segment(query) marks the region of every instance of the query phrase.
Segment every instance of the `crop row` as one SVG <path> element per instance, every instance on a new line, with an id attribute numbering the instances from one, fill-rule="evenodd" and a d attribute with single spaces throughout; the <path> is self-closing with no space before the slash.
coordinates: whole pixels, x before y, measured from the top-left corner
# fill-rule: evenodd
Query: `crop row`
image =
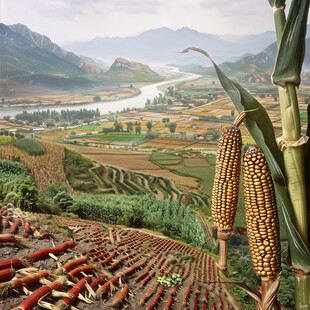
<path id="1" fill-rule="evenodd" d="M 207 254 L 196 250 L 184 244 L 138 231 L 80 219 L 72 219 L 54 216 L 53 220 L 59 225 L 68 227 L 72 233 L 73 241 L 60 242 L 56 247 L 44 247 L 34 252 L 29 247 L 23 257 L 0 262 L 0 281 L 7 281 L 0 285 L 4 289 L 0 290 L 1 297 L 4 301 L 6 295 L 10 296 L 8 300 L 10 305 L 15 301 L 18 308 L 29 310 L 38 304 L 42 306 L 55 305 L 55 309 L 62 309 L 74 304 L 79 308 L 83 308 L 82 303 L 89 303 L 89 309 L 94 309 L 100 307 L 107 310 L 113 307 L 124 308 L 127 300 L 134 309 L 143 304 L 147 309 L 179 309 L 184 305 L 193 309 L 224 309 L 233 309 L 221 284 L 211 282 L 220 282 L 220 277 L 213 258 Z M 7 208 L 3 208 L 0 213 L 3 220 L 9 217 L 18 218 L 19 223 L 25 223 L 20 227 L 20 231 L 29 231 L 29 241 L 36 237 L 30 231 L 35 230 L 25 214 L 15 212 Z M 55 261 L 63 261 L 58 267 L 54 264 L 42 262 L 46 260 L 51 260 L 50 255 L 63 258 Z M 53 289 L 69 294 L 57 299 L 52 293 Z M 35 261 L 40 262 L 40 268 L 23 269 L 24 264 L 32 266 Z M 175 287 L 172 280 L 161 281 L 157 279 L 173 279 L 177 276 L 179 280 Z M 22 292 L 23 300 L 15 298 L 17 291 Z M 14 227 L 14 221 L 9 220 L 10 227 Z M 99 299 L 105 299 L 105 303 L 101 303 Z M 16 269 L 12 274 L 11 266 Z M 137 298 L 141 291 L 142 297 Z M 36 293 L 23 297 L 32 292 Z"/>

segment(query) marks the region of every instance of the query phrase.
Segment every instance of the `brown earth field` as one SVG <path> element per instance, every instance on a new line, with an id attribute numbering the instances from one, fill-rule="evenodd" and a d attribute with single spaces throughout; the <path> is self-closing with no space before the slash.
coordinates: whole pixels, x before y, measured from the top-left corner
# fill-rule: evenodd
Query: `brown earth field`
<path id="1" fill-rule="evenodd" d="M 144 152 L 138 152 L 125 150 L 113 149 L 107 149 L 81 146 L 69 144 L 65 144 L 64 146 L 69 149 L 79 153 L 86 157 L 87 157 L 102 164 L 112 165 L 117 167 L 131 170 L 136 172 L 165 177 L 175 181 L 183 185 L 191 187 L 197 187 L 198 182 L 195 178 L 187 177 L 175 174 L 166 169 L 162 169 L 150 161 L 150 153 Z"/>
<path id="2" fill-rule="evenodd" d="M 37 303 L 41 295 L 42 302 L 58 306 L 54 309 L 69 309 L 60 305 L 71 300 L 72 306 L 82 310 L 123 308 L 132 309 L 148 309 L 160 293 L 156 305 L 156 309 L 165 309 L 172 297 L 173 304 L 168 309 L 179 309 L 183 307 L 192 309 L 206 305 L 208 309 L 239 309 L 221 281 L 221 273 L 216 266 L 216 261 L 212 256 L 181 243 L 152 233 L 148 233 L 133 229 L 86 220 L 26 213 L 12 207 L 0 209 L 4 219 L 8 219 L 8 226 L 3 227 L 0 236 L 4 237 L 11 234 L 13 225 L 11 217 L 18 219 L 19 225 L 14 232 L 13 242 L 1 242 L 0 247 L 0 267 L 1 271 L 5 270 L 4 266 L 14 258 L 14 269 L 8 268 L 12 276 L 1 282 L 0 289 L 0 310 L 25 309 L 23 302 L 32 300 L 32 307 L 27 309 L 39 310 Z M 59 282 L 57 292 L 68 293 L 78 282 L 84 302 L 72 296 L 66 299 L 60 297 L 53 296 L 46 291 L 40 294 L 39 292 L 53 286 L 55 282 Z M 156 282 L 157 278 L 164 276 L 170 278 L 172 274 L 179 274 L 181 281 L 178 287 Z M 34 281 L 28 278 L 26 287 L 10 281 L 14 275 L 17 280 L 29 275 L 34 279 L 34 275 L 41 271 L 41 276 Z M 117 303 L 119 295 L 127 286 L 129 289 L 123 302 Z M 93 295 L 85 284 L 86 280 L 93 289 Z M 152 293 L 141 302 L 153 286 Z M 185 301 L 186 293 L 190 290 L 189 298 Z M 95 281 L 101 280 L 97 285 Z"/>

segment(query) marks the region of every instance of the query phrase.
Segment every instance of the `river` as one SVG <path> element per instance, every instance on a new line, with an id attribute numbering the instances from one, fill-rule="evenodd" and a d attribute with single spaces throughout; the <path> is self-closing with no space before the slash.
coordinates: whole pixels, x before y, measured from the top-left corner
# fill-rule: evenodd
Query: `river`
<path id="1" fill-rule="evenodd" d="M 114 112 L 121 111 L 128 108 L 140 108 L 144 107 L 146 102 L 147 98 L 152 99 L 160 93 L 162 93 L 157 87 L 162 86 L 168 85 L 172 83 L 178 83 L 184 81 L 192 80 L 196 79 L 200 77 L 200 75 L 182 72 L 179 72 L 178 68 L 170 67 L 165 67 L 172 72 L 182 74 L 182 77 L 169 80 L 141 87 L 141 94 L 134 97 L 119 100 L 115 101 L 109 101 L 99 102 L 77 105 L 70 105 L 58 107 L 37 108 L 17 109 L 0 109 L 0 118 L 7 116 L 14 116 L 23 112 L 23 111 L 27 111 L 29 113 L 37 111 L 52 110 L 59 111 L 66 109 L 70 110 L 89 109 L 99 109 L 101 115 L 106 114 L 110 112 Z"/>

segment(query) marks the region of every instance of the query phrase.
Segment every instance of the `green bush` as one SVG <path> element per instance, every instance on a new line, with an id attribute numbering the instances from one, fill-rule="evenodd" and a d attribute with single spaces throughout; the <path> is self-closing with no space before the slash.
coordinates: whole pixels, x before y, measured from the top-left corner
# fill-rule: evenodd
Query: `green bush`
<path id="1" fill-rule="evenodd" d="M 66 175 L 69 182 L 73 189 L 83 192 L 91 192 L 98 189 L 95 179 L 93 175 L 89 169 L 93 168 L 94 165 L 90 159 L 84 157 L 80 154 L 70 150 L 65 149 L 65 159 L 64 163 Z"/>
<path id="2" fill-rule="evenodd" d="M 62 212 L 60 215 L 64 217 L 68 217 L 74 219 L 78 219 L 79 218 L 78 215 L 74 214 L 75 213 Z"/>
<path id="3" fill-rule="evenodd" d="M 18 162 L 14 162 L 7 160 L 1 160 L 0 163 L 0 172 L 8 173 L 17 174 L 25 173 L 25 167 L 21 164 Z"/>
<path id="4" fill-rule="evenodd" d="M 5 203 L 11 203 L 15 206 L 27 211 L 40 212 L 40 209 L 38 205 L 38 192 L 36 188 L 35 184 L 31 177 L 32 176 L 27 175 L 26 170 L 23 165 L 17 162 L 12 162 L 4 160 L 0 162 L 0 199 Z"/>

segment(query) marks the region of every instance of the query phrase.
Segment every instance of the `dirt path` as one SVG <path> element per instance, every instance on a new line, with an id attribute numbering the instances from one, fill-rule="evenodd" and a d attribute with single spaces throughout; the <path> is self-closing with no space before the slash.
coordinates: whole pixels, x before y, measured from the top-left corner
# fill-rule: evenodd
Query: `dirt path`
<path id="1" fill-rule="evenodd" d="M 176 187 L 175 182 L 171 181 L 171 185 L 174 190 L 178 192 L 180 192 Z M 176 197 L 172 199 L 177 199 L 178 195 L 177 194 L 173 192 L 173 193 L 175 196 Z"/>
<path id="2" fill-rule="evenodd" d="M 124 174 L 122 169 L 119 169 L 120 173 L 120 183 L 122 183 L 123 185 L 124 181 Z"/>
<path id="3" fill-rule="evenodd" d="M 208 225 L 203 217 L 199 212 L 195 211 L 196 214 L 198 215 L 202 222 L 206 233 L 208 235 L 209 239 L 212 243 L 214 246 L 216 243 L 212 236 L 212 233 Z"/>

